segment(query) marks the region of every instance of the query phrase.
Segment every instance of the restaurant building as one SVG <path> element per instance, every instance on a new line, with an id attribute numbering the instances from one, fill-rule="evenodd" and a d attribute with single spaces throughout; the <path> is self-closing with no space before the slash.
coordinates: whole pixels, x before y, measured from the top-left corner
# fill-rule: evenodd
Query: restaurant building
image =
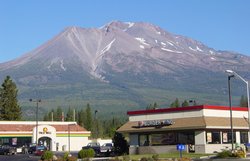
<path id="1" fill-rule="evenodd" d="M 194 106 L 174 108 L 167 108 L 147 110 L 129 111 L 127 113 L 129 117 L 129 121 L 119 128 L 117 131 L 129 135 L 129 140 L 130 148 L 129 150 L 130 154 L 157 153 L 176 152 L 176 144 L 184 144 L 186 152 L 205 153 L 212 153 L 221 151 L 223 149 L 231 149 L 231 137 L 230 108 L 225 106 L 200 105 L 198 106 Z M 234 146 L 250 142 L 249 141 L 248 108 L 240 107 L 232 107 L 232 121 Z"/>
<path id="2" fill-rule="evenodd" d="M 39 121 L 39 124 L 35 121 L 0 121 L 0 145 L 6 144 L 17 147 L 28 146 L 37 142 L 38 142 L 38 145 L 42 145 L 46 146 L 49 150 L 56 151 L 77 151 L 81 150 L 81 148 L 89 143 L 88 137 L 89 137 L 91 133 L 79 125 L 75 122 L 55 122 Z M 35 130 L 38 129 L 38 131 Z"/>

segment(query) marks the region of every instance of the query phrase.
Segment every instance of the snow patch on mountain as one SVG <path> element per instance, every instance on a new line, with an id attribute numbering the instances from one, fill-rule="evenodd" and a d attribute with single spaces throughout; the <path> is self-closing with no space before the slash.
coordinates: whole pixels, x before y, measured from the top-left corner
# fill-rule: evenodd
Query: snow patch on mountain
<path id="1" fill-rule="evenodd" d="M 104 77 L 97 72 L 98 67 L 98 63 L 106 52 L 109 51 L 112 45 L 115 41 L 116 39 L 114 38 L 109 44 L 104 47 L 101 51 L 96 53 L 97 56 L 92 63 L 92 65 L 91 72 L 90 72 L 93 77 L 94 75 L 94 77 L 102 80 L 105 81 L 105 77 Z"/>
<path id="2" fill-rule="evenodd" d="M 181 51 L 177 51 L 164 48 L 161 48 L 162 50 L 175 53 L 183 53 Z"/>
<path id="3" fill-rule="evenodd" d="M 197 51 L 197 50 L 192 48 L 192 47 L 189 46 L 189 49 L 193 51 Z"/>
<path id="4" fill-rule="evenodd" d="M 64 65 L 64 63 L 63 59 L 59 58 L 60 57 L 55 57 L 57 58 L 52 59 L 49 66 L 46 67 L 50 70 L 48 71 L 51 71 L 53 66 L 58 66 L 64 71 L 68 70 L 67 69 Z"/>
<path id="5" fill-rule="evenodd" d="M 143 38 L 137 37 L 135 39 L 137 40 L 141 43 L 145 45 L 149 45 L 149 44 L 145 42 L 147 41 Z"/>
<path id="6" fill-rule="evenodd" d="M 65 69 L 63 60 L 59 61 L 61 62 L 60 66 L 62 70 L 66 71 L 66 67 Z"/>
<path id="7" fill-rule="evenodd" d="M 196 45 L 196 50 L 202 52 L 204 51 L 202 50 L 197 46 Z"/>
<path id="8" fill-rule="evenodd" d="M 124 22 L 129 25 L 128 28 L 129 28 L 133 27 L 135 23 L 131 22 Z"/>
<path id="9" fill-rule="evenodd" d="M 166 46 L 166 43 L 162 42 L 160 43 L 164 46 Z"/>
<path id="10" fill-rule="evenodd" d="M 161 32 L 157 31 L 156 34 L 161 35 Z"/>
<path id="11" fill-rule="evenodd" d="M 146 48 L 142 45 L 140 45 L 140 48 L 144 49 Z"/>

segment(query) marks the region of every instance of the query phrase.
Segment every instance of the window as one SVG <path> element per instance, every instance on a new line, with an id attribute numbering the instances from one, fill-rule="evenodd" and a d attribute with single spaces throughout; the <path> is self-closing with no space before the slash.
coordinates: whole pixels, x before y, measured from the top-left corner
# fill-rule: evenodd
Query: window
<path id="1" fill-rule="evenodd" d="M 222 142 L 225 143 L 231 143 L 232 141 L 232 137 L 231 132 L 222 132 Z M 236 141 L 236 133 L 234 131 L 233 135 L 234 134 L 233 140 L 234 138 L 234 144 Z"/>
<path id="2" fill-rule="evenodd" d="M 177 140 L 176 142 L 177 138 L 176 140 L 177 136 L 176 133 L 171 133 L 170 131 L 170 133 L 154 134 L 151 135 L 151 144 L 154 145 L 172 145 L 177 144 Z"/>
<path id="3" fill-rule="evenodd" d="M 178 143 L 187 144 L 194 144 L 194 132 L 180 132 L 182 133 L 178 133 L 178 142 L 177 140 Z"/>
<path id="4" fill-rule="evenodd" d="M 149 144 L 148 135 L 139 135 L 140 146 L 148 146 Z"/>
<path id="5" fill-rule="evenodd" d="M 248 132 L 240 132 L 240 142 L 243 143 L 248 143 Z"/>
<path id="6" fill-rule="evenodd" d="M 216 131 L 218 132 L 207 132 L 207 143 L 210 144 L 220 144 L 220 132 Z"/>

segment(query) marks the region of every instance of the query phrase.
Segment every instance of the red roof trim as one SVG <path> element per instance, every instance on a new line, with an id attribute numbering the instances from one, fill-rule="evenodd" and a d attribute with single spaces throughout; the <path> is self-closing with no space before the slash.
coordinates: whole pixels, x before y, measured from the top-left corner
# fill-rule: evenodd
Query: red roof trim
<path id="1" fill-rule="evenodd" d="M 204 109 L 221 110 L 229 110 L 231 109 L 227 106 L 223 106 L 209 105 L 201 105 L 197 106 L 192 106 L 176 108 L 164 108 L 160 109 L 144 110 L 129 111 L 128 110 L 127 115 L 138 115 L 151 114 L 162 113 L 175 112 L 192 111 L 200 110 Z M 235 111 L 248 111 L 248 108 L 244 107 L 232 107 L 232 110 Z"/>

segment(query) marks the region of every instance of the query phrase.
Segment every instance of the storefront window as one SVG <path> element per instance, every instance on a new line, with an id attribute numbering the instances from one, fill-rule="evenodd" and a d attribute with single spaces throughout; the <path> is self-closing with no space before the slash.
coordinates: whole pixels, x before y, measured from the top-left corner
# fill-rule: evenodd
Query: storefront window
<path id="1" fill-rule="evenodd" d="M 141 146 L 148 146 L 149 144 L 149 142 L 148 135 L 139 135 L 140 145 Z"/>
<path id="2" fill-rule="evenodd" d="M 210 144 L 219 144 L 220 142 L 220 132 L 207 132 L 207 143 Z"/>
<path id="3" fill-rule="evenodd" d="M 194 144 L 194 132 L 180 132 L 182 133 L 178 133 L 178 142 L 177 140 L 178 143 L 187 144 Z"/>
<path id="4" fill-rule="evenodd" d="M 232 141 L 232 137 L 231 132 L 222 132 L 222 142 L 225 143 L 231 143 Z M 234 133 L 234 144 L 236 141 L 236 134 L 234 131 L 233 135 Z"/>
<path id="5" fill-rule="evenodd" d="M 151 144 L 154 145 L 173 145 L 177 143 L 176 140 L 176 134 L 174 133 L 166 133 L 162 134 L 152 134 L 151 137 Z"/>
<path id="6" fill-rule="evenodd" d="M 240 132 L 240 142 L 243 143 L 248 143 L 248 132 Z"/>

